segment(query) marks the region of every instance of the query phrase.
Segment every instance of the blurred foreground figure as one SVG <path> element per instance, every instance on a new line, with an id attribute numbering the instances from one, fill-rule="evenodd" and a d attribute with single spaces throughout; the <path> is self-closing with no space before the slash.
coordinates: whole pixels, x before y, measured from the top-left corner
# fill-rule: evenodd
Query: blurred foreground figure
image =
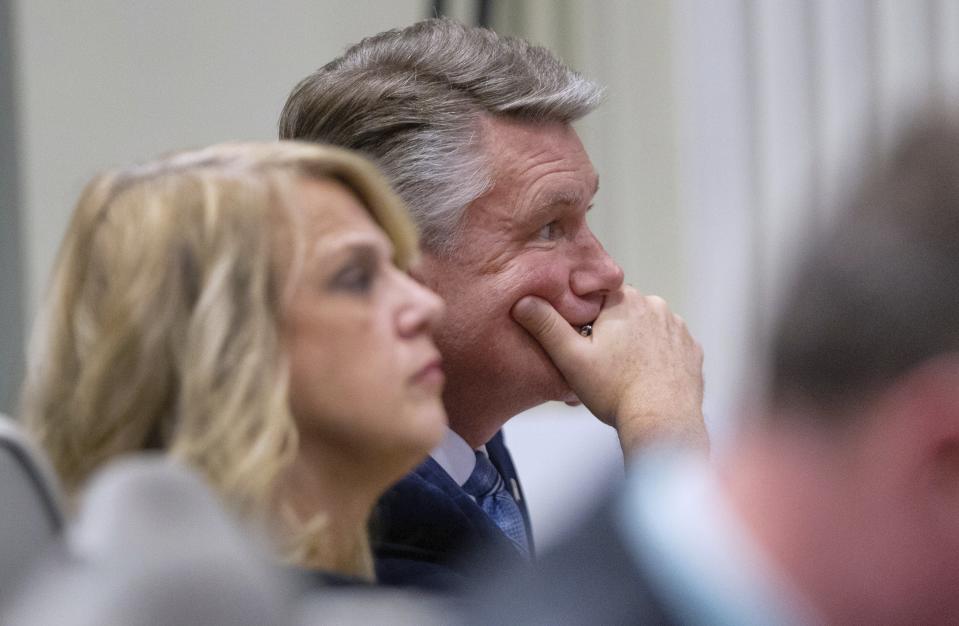
<path id="1" fill-rule="evenodd" d="M 70 496 L 78 496 L 91 473 L 120 454 L 157 449 L 198 470 L 227 506 L 258 528 L 267 528 L 283 561 L 337 581 L 374 578 L 366 524 L 381 492 L 419 463 L 442 436 L 447 422 L 440 397 L 444 377 L 430 331 L 442 312 L 442 301 L 403 271 L 417 252 L 416 234 L 402 203 L 368 161 L 341 149 L 292 142 L 214 146 L 103 174 L 89 184 L 77 206 L 60 249 L 48 297 L 36 326 L 24 399 L 23 420 L 49 456 Z"/>
<path id="2" fill-rule="evenodd" d="M 3 613 L 4 623 L 37 626 L 49 624 L 91 626 L 106 624 L 197 624 L 289 624 L 292 618 L 290 584 L 258 559 L 248 540 L 228 518 L 201 481 L 179 466 L 156 459 L 125 460 L 108 466 L 93 482 L 65 545 L 43 557 L 23 594 Z"/>
<path id="3" fill-rule="evenodd" d="M 402 624 L 426 625 L 451 623 L 452 615 L 428 598 L 365 588 L 331 588 L 303 593 L 293 577 L 272 567 L 261 546 L 231 520 L 202 481 L 183 466 L 149 454 L 112 462 L 94 476 L 76 521 L 62 545 L 41 558 L 26 587 L 8 606 L 0 606 L 0 623 L 21 626 L 152 626 L 163 623 L 178 626 L 263 626 Z"/>
<path id="4" fill-rule="evenodd" d="M 913 130 L 884 168 L 871 174 L 830 232 L 817 239 L 803 262 L 774 335 L 765 407 L 748 425 L 728 455 L 713 467 L 700 457 L 664 450 L 642 454 L 632 469 L 626 492 L 541 564 L 541 577 L 505 580 L 475 622 L 539 624 L 959 624 L 959 125 L 938 120 Z"/>
<path id="5" fill-rule="evenodd" d="M 407 204 L 423 236 L 424 257 L 410 272 L 447 301 L 447 314 L 437 326 L 436 338 L 448 379 L 443 398 L 451 427 L 430 458 L 385 495 L 378 508 L 377 572 L 383 582 L 438 588 L 454 587 L 470 578 L 465 552 L 493 553 L 504 568 L 531 559 L 534 545 L 523 495 L 500 429 L 514 415 L 550 400 L 581 401 L 602 421 L 616 428 L 624 449 L 630 450 L 662 435 L 705 443 L 702 413 L 701 350 L 663 300 L 623 285 L 623 274 L 586 223 L 600 179 L 572 124 L 600 105 L 602 88 L 570 69 L 547 49 L 482 28 L 469 27 L 447 19 L 433 19 L 368 37 L 302 80 L 289 95 L 279 123 L 280 137 L 330 143 L 362 151 L 376 160 Z"/>

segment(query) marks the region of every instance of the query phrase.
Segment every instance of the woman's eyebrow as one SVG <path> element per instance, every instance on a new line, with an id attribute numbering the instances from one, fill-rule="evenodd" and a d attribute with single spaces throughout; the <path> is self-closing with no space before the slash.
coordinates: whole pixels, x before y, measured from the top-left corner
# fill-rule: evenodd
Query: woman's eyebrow
<path id="1" fill-rule="evenodd" d="M 327 240 L 318 240 L 314 246 L 314 256 L 320 256 L 324 254 L 335 255 L 347 254 L 352 255 L 374 255 L 380 253 L 385 254 L 387 258 L 392 258 L 393 252 L 393 247 L 391 242 L 364 235 L 359 235 L 334 242 Z"/>

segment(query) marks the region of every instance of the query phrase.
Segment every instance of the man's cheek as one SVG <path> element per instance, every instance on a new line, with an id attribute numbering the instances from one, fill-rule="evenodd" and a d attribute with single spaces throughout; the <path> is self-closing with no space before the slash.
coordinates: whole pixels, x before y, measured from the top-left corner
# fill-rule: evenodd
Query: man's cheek
<path id="1" fill-rule="evenodd" d="M 531 295 L 539 297 L 548 301 L 555 307 L 559 304 L 569 287 L 568 274 L 563 266 L 556 264 L 551 265 L 542 264 L 528 270 L 523 280 L 523 292 L 516 297 L 514 302 L 524 296 Z"/>
<path id="2" fill-rule="evenodd" d="M 477 296 L 472 299 L 476 309 L 483 309 L 489 312 L 497 325 L 508 327 L 508 334 L 514 337 L 522 337 L 525 342 L 527 335 L 526 331 L 512 318 L 511 311 L 516 302 L 529 294 L 546 300 L 555 307 L 561 302 L 569 283 L 563 268 L 542 263 L 513 266 L 510 271 L 494 276 L 485 286 L 477 287 L 474 292 Z"/>

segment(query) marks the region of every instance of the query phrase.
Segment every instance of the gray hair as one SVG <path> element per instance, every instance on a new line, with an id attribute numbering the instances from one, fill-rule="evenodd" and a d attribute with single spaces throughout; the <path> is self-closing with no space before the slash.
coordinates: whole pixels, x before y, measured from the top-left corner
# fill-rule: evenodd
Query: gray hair
<path id="1" fill-rule="evenodd" d="M 861 184 L 859 191 L 828 233 L 820 233 L 803 262 L 773 340 L 769 397 L 775 406 L 810 406 L 826 419 L 851 406 L 863 406 L 863 397 L 875 392 L 923 362 L 944 353 L 959 351 L 959 194 L 959 126 L 955 119 L 936 115 L 909 130 L 886 166 L 876 168 Z"/>
<path id="2" fill-rule="evenodd" d="M 449 19 L 429 19 L 405 28 L 387 31 L 365 39 L 300 82 L 288 97 L 279 122 L 279 138 L 325 142 L 359 150 L 373 158 L 407 204 L 421 232 L 423 247 L 435 253 L 451 253 L 464 208 L 492 187 L 492 175 L 483 150 L 478 121 L 485 114 L 527 121 L 571 123 L 593 110 L 602 101 L 602 89 L 565 65 L 547 49 L 485 29 L 465 26 Z"/>

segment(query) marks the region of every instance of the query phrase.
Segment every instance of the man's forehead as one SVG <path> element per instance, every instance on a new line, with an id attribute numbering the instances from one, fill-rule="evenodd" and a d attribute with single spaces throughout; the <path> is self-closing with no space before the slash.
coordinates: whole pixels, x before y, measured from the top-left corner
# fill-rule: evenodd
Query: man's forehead
<path id="1" fill-rule="evenodd" d="M 581 208 L 590 204 L 599 186 L 598 176 L 579 138 L 570 124 L 556 122 L 540 122 L 489 116 L 481 116 L 481 133 L 492 168 L 493 184 L 468 213 L 477 211 L 497 220 L 501 229 L 508 222 L 534 220 L 563 206 Z"/>
<path id="2" fill-rule="evenodd" d="M 506 153 L 518 156 L 528 156 L 530 152 L 547 151 L 551 148 L 557 149 L 568 148 L 571 140 L 582 148 L 578 135 L 572 125 L 566 122 L 527 120 L 484 114 L 477 117 L 478 140 L 485 150 L 494 154 Z"/>

